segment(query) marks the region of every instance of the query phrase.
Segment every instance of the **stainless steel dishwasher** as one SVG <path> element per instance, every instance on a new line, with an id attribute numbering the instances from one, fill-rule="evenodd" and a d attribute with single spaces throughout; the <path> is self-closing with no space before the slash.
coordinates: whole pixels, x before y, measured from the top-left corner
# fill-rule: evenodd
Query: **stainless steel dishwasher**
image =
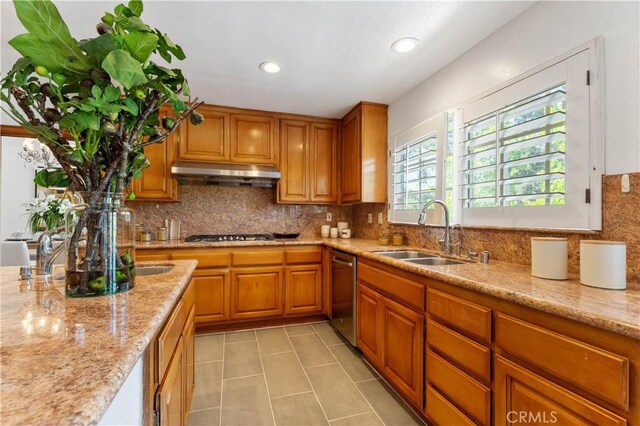
<path id="1" fill-rule="evenodd" d="M 331 275 L 332 297 L 332 317 L 331 322 L 335 329 L 339 332 L 354 346 L 356 346 L 356 286 L 357 258 L 350 254 L 337 250 L 331 249 Z"/>

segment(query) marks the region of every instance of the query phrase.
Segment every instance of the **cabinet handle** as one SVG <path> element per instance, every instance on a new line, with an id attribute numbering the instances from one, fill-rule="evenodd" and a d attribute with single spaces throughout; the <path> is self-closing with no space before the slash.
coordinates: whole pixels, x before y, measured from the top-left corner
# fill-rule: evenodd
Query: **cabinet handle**
<path id="1" fill-rule="evenodd" d="M 353 263 L 342 260 L 335 257 L 333 257 L 330 259 L 334 262 L 339 263 L 345 265 L 349 267 L 353 267 Z"/>

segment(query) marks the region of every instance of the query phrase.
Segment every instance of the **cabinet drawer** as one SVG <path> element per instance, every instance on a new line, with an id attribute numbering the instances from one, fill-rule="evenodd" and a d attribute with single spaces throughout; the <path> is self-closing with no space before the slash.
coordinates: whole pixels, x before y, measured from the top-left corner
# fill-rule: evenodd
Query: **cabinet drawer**
<path id="1" fill-rule="evenodd" d="M 322 263 L 322 252 L 321 247 L 306 247 L 304 248 L 286 249 L 286 264 L 303 263 Z"/>
<path id="2" fill-rule="evenodd" d="M 252 250 L 234 251 L 232 254 L 232 260 L 233 266 L 245 266 L 268 265 L 284 264 L 284 251 L 280 249 L 281 250 Z"/>
<path id="3" fill-rule="evenodd" d="M 184 317 L 182 318 L 187 318 L 195 302 L 195 287 L 194 280 L 192 279 L 184 293 L 182 299 L 182 308 Z"/>
<path id="4" fill-rule="evenodd" d="M 490 389 L 484 386 L 446 361 L 442 358 L 431 351 L 427 351 L 426 364 L 428 382 L 463 410 L 478 423 L 484 425 L 490 425 L 490 412 L 491 406 L 490 399 L 491 393 Z"/>
<path id="5" fill-rule="evenodd" d="M 430 386 L 426 386 L 426 399 L 427 403 L 425 413 L 429 418 L 433 422 L 438 426 L 456 425 L 459 426 L 472 426 L 476 424 L 438 392 Z"/>
<path id="6" fill-rule="evenodd" d="M 167 251 L 145 250 L 136 249 L 135 261 L 166 261 L 170 259 L 170 253 Z"/>
<path id="7" fill-rule="evenodd" d="M 209 252 L 205 250 L 195 250 L 182 249 L 172 252 L 172 259 L 175 260 L 196 259 L 198 262 L 197 268 L 200 269 L 204 268 L 227 267 L 229 264 L 230 253 L 226 252 Z"/>
<path id="8" fill-rule="evenodd" d="M 503 314 L 496 314 L 496 345 L 526 361 L 535 365 L 548 372 L 616 405 L 625 409 L 629 408 L 629 360 L 624 357 L 617 355 L 568 337 L 519 320 Z"/>
<path id="9" fill-rule="evenodd" d="M 158 338 L 158 356 L 159 376 L 160 378 L 164 377 L 165 372 L 180 338 L 185 319 L 182 300 L 180 300 L 174 309 L 166 323 Z"/>
<path id="10" fill-rule="evenodd" d="M 427 342 L 430 348 L 435 350 L 458 365 L 469 373 L 483 380 L 484 382 L 489 383 L 491 379 L 490 373 L 491 357 L 491 350 L 465 337 L 434 321 L 429 319 L 427 322 Z"/>
<path id="11" fill-rule="evenodd" d="M 423 284 L 417 283 L 403 277 L 395 275 L 384 270 L 370 266 L 361 262 L 358 266 L 358 279 L 367 283 L 369 286 L 381 291 L 394 298 L 420 311 L 424 311 L 425 288 Z"/>
<path id="12" fill-rule="evenodd" d="M 436 317 L 443 322 L 456 328 L 462 332 L 479 341 L 488 345 L 491 343 L 491 310 L 484 307 L 430 288 L 427 293 L 427 312 Z"/>

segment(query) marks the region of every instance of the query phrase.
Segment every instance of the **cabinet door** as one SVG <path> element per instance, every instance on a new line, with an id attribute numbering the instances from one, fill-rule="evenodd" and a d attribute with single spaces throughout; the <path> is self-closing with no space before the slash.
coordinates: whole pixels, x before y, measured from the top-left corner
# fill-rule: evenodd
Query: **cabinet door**
<path id="1" fill-rule="evenodd" d="M 205 118 L 203 123 L 196 126 L 191 124 L 188 120 L 180 126 L 180 135 L 178 147 L 178 158 L 182 160 L 197 161 L 229 161 L 230 157 L 229 146 L 229 114 L 206 105 L 202 105 L 197 109 Z"/>
<path id="2" fill-rule="evenodd" d="M 230 145 L 231 149 L 230 158 L 232 162 L 260 164 L 277 164 L 277 154 L 276 123 L 275 117 L 267 115 L 258 115 L 230 114 Z"/>
<path id="3" fill-rule="evenodd" d="M 337 202 L 337 148 L 338 132 L 337 125 L 333 124 L 312 123 L 310 130 L 310 198 L 311 202 L 333 203 Z"/>
<path id="4" fill-rule="evenodd" d="M 601 425 L 623 425 L 627 422 L 622 418 L 556 384 L 551 382 L 496 354 L 494 363 L 495 369 L 494 387 L 495 393 L 494 423 L 498 425 L 517 424 L 547 424 L 580 425 L 594 424 Z"/>
<path id="5" fill-rule="evenodd" d="M 357 109 L 343 120 L 342 127 L 341 160 L 341 202 L 345 203 L 361 201 L 361 181 L 362 177 L 361 158 L 361 111 Z"/>
<path id="6" fill-rule="evenodd" d="M 159 387 L 158 392 L 157 408 L 159 412 L 160 421 L 160 425 L 165 426 L 170 426 L 183 425 L 185 420 L 183 408 L 184 392 L 183 384 L 184 376 L 183 340 L 181 337 L 177 345 L 166 374 Z"/>
<path id="7" fill-rule="evenodd" d="M 309 127 L 308 123 L 300 121 L 282 120 L 280 127 L 280 139 L 281 143 L 280 152 L 280 167 L 282 176 L 278 184 L 279 202 L 309 202 Z"/>
<path id="8" fill-rule="evenodd" d="M 170 171 L 174 160 L 174 154 L 176 142 L 176 132 L 167 138 L 163 143 L 149 145 L 143 148 L 145 155 L 150 162 L 150 166 L 144 169 L 141 177 L 133 180 L 133 190 L 137 200 L 154 201 L 173 201 L 177 200 L 177 181 Z"/>
<path id="9" fill-rule="evenodd" d="M 315 265 L 308 265 L 290 266 L 285 269 L 285 315 L 309 314 L 322 312 L 322 265 L 317 264 Z"/>
<path id="10" fill-rule="evenodd" d="M 424 317 L 410 309 L 387 298 L 383 298 L 384 323 L 383 328 L 383 363 L 382 368 L 385 375 L 392 384 L 415 403 L 418 407 L 422 405 L 423 373 L 422 375 Z"/>
<path id="11" fill-rule="evenodd" d="M 228 270 L 196 270 L 193 279 L 195 290 L 195 319 L 198 324 L 203 323 L 208 323 L 229 320 L 230 291 L 230 278 Z"/>
<path id="12" fill-rule="evenodd" d="M 357 332 L 357 346 L 374 366 L 381 366 L 382 360 L 381 352 L 382 350 L 382 325 L 383 321 L 382 296 L 364 285 L 358 282 L 357 287 L 357 320 L 356 324 Z"/>
<path id="13" fill-rule="evenodd" d="M 193 396 L 195 377 L 195 324 L 194 320 L 195 314 L 195 309 L 192 308 L 187 318 L 183 332 L 184 352 L 184 360 L 183 364 L 184 370 L 184 405 L 183 409 L 185 422 L 187 418 Z"/>
<path id="14" fill-rule="evenodd" d="M 231 282 L 231 319 L 249 319 L 281 315 L 283 311 L 282 288 L 282 267 L 260 267 L 258 268 L 240 268 L 233 270 Z"/>

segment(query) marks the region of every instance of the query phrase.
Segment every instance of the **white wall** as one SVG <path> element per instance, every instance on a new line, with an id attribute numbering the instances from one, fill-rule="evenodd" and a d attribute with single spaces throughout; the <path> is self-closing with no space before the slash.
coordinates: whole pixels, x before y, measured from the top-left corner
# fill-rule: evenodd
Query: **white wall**
<path id="1" fill-rule="evenodd" d="M 454 107 L 475 96 L 600 35 L 604 37 L 605 93 L 605 111 L 606 175 L 640 171 L 640 134 L 639 129 L 640 105 L 640 4 L 636 2 L 544 2 L 537 3 L 419 85 L 392 103 L 389 109 L 389 133 L 391 137 L 449 108 Z"/>
<path id="2" fill-rule="evenodd" d="M 23 205 L 34 198 L 35 188 L 33 181 L 36 171 L 17 155 L 22 149 L 23 138 L 9 137 L 2 137 L 0 147 L 0 240 L 8 239 L 13 232 L 26 230 L 27 218 Z"/>

